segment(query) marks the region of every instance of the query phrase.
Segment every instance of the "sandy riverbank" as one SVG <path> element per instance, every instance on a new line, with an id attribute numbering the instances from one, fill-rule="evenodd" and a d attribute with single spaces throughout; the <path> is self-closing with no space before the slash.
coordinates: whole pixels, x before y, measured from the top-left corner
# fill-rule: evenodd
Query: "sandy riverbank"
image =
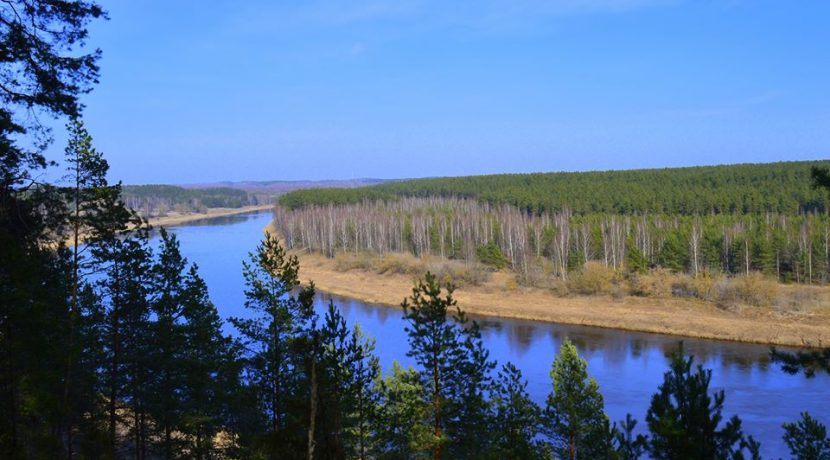
<path id="1" fill-rule="evenodd" d="M 168 227 L 180 225 L 195 221 L 211 218 L 229 216 L 259 211 L 263 211 L 272 209 L 273 205 L 258 205 L 256 206 L 247 206 L 239 208 L 209 208 L 203 213 L 194 212 L 190 213 L 170 213 L 166 216 L 162 217 L 157 217 L 149 219 L 149 224 L 155 227 Z"/>
<path id="2" fill-rule="evenodd" d="M 467 312 L 482 315 L 611 328 L 701 338 L 793 346 L 827 346 L 830 342 L 830 308 L 825 306 L 796 314 L 777 311 L 772 308 L 746 307 L 739 312 L 727 311 L 707 302 L 690 300 L 635 297 L 629 296 L 622 299 L 614 299 L 609 296 L 589 296 L 559 297 L 546 290 L 519 287 L 508 289 L 510 274 L 500 272 L 492 275 L 489 281 L 479 286 L 459 287 L 455 294 L 459 306 Z M 334 261 L 318 255 L 297 252 L 300 259 L 300 274 L 303 281 L 313 280 L 318 290 L 366 302 L 397 307 L 411 291 L 414 279 L 408 275 L 382 274 L 358 270 L 336 271 Z"/>

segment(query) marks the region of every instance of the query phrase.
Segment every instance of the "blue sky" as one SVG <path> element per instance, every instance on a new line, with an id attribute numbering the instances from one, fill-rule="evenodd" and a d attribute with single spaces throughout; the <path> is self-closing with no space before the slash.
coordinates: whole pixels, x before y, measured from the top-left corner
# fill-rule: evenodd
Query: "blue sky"
<path id="1" fill-rule="evenodd" d="M 391 178 L 517 172 L 610 169 L 830 158 L 830 1 L 694 0 L 503 0 L 197 1 L 103 0 L 111 20 L 93 25 L 91 44 L 103 49 L 101 84 L 85 98 L 87 126 L 110 161 L 112 177 L 128 183 L 186 183 L 228 180 Z"/>

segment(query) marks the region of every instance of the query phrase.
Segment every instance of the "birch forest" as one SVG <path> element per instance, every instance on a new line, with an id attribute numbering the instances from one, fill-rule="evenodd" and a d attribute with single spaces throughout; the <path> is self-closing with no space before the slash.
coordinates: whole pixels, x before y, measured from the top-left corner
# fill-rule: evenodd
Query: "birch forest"
<path id="1" fill-rule="evenodd" d="M 534 214 L 507 203 L 495 205 L 471 199 L 430 197 L 366 201 L 354 204 L 311 205 L 294 209 L 279 205 L 275 210 L 275 223 L 288 248 L 320 252 L 329 257 L 345 252 L 402 253 L 493 265 L 497 268 L 508 267 L 521 276 L 544 266 L 551 276 L 563 279 L 589 262 L 596 261 L 613 270 L 641 272 L 655 267 L 696 275 L 704 271 L 732 274 L 759 272 L 783 282 L 827 283 L 830 257 L 830 222 L 826 215 L 813 212 L 796 214 L 779 213 L 686 215 L 650 214 L 635 215 L 603 214 L 577 214 L 568 209 Z"/>

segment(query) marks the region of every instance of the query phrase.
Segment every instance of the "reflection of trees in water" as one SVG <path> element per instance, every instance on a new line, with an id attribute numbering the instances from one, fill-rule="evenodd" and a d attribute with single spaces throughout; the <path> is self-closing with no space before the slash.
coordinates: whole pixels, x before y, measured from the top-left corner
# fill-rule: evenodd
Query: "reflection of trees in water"
<path id="1" fill-rule="evenodd" d="M 262 212 L 257 212 L 231 215 L 227 216 L 206 217 L 204 218 L 187 222 L 184 226 L 211 226 L 230 225 L 244 222 L 259 217 L 259 214 L 268 213 L 270 214 L 270 211 L 266 211 Z"/>
<path id="2" fill-rule="evenodd" d="M 651 356 L 667 356 L 677 349 L 679 342 L 683 340 L 686 353 L 694 356 L 695 362 L 709 368 L 750 372 L 755 366 L 764 373 L 772 368 L 766 346 L 714 341 L 582 326 L 496 318 L 470 315 L 480 326 L 485 339 L 503 336 L 512 354 L 523 355 L 529 352 L 536 343 L 550 339 L 555 353 L 566 338 L 572 341 L 584 357 L 598 359 L 608 366 L 623 366 L 629 361 L 647 360 Z M 330 299 L 343 311 L 344 316 L 351 318 L 376 318 L 380 325 L 401 318 L 401 309 L 396 307 L 373 305 L 346 298 L 319 293 L 319 301 L 326 305 Z"/>
<path id="3" fill-rule="evenodd" d="M 516 324 L 510 326 L 507 331 L 508 342 L 512 350 L 516 353 L 522 355 L 526 353 L 529 350 L 532 343 L 536 328 L 532 325 L 528 324 Z"/>
<path id="4" fill-rule="evenodd" d="M 629 349 L 632 357 L 640 359 L 643 354 L 643 351 L 648 348 L 648 344 L 646 341 L 639 338 L 631 338 L 629 341 Z"/>
<path id="5" fill-rule="evenodd" d="M 707 340 L 676 339 L 672 341 L 667 340 L 663 341 L 661 348 L 665 356 L 676 350 L 680 340 L 683 340 L 686 354 L 694 357 L 695 365 L 700 364 L 707 368 L 720 368 L 724 370 L 736 370 L 749 373 L 756 365 L 759 370 L 765 371 L 769 370 L 770 360 L 768 351 L 763 345 L 757 345 L 722 342 Z"/>
<path id="6" fill-rule="evenodd" d="M 377 323 L 383 327 L 390 318 L 399 320 L 402 316 L 402 311 L 400 307 L 369 304 L 352 299 L 322 292 L 318 292 L 317 296 L 319 304 L 326 305 L 332 300 L 337 308 L 338 307 L 344 317 L 349 318 L 357 318 L 359 323 L 359 318 L 369 318 L 373 317 L 377 319 Z"/>

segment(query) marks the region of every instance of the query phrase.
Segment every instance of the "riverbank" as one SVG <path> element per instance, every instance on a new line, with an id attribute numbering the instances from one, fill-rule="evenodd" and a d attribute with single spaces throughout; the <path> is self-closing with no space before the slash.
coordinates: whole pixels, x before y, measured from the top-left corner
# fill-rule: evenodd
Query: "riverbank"
<path id="1" fill-rule="evenodd" d="M 460 307 L 470 314 L 600 327 L 700 338 L 789 346 L 808 346 L 815 347 L 830 344 L 830 308 L 825 304 L 793 312 L 783 312 L 771 307 L 747 307 L 734 311 L 722 309 L 711 303 L 696 300 L 626 296 L 622 298 L 615 298 L 609 295 L 560 297 L 547 290 L 517 286 L 510 282 L 512 275 L 504 272 L 496 272 L 485 282 L 476 286 L 461 286 L 454 293 Z M 403 299 L 411 293 L 414 278 L 408 275 L 384 274 L 361 270 L 339 271 L 334 260 L 315 254 L 296 252 L 300 260 L 301 280 L 313 280 L 318 290 L 336 295 L 371 303 L 398 307 Z M 830 297 L 830 290 L 822 288 L 822 297 Z"/>
<path id="2" fill-rule="evenodd" d="M 254 212 L 260 211 L 264 211 L 272 209 L 273 205 L 267 204 L 265 205 L 248 206 L 237 208 L 208 208 L 205 213 L 195 212 L 180 213 L 170 212 L 167 216 L 151 218 L 149 220 L 149 224 L 155 227 L 169 227 L 181 225 L 195 221 L 212 218 L 223 217 Z"/>

